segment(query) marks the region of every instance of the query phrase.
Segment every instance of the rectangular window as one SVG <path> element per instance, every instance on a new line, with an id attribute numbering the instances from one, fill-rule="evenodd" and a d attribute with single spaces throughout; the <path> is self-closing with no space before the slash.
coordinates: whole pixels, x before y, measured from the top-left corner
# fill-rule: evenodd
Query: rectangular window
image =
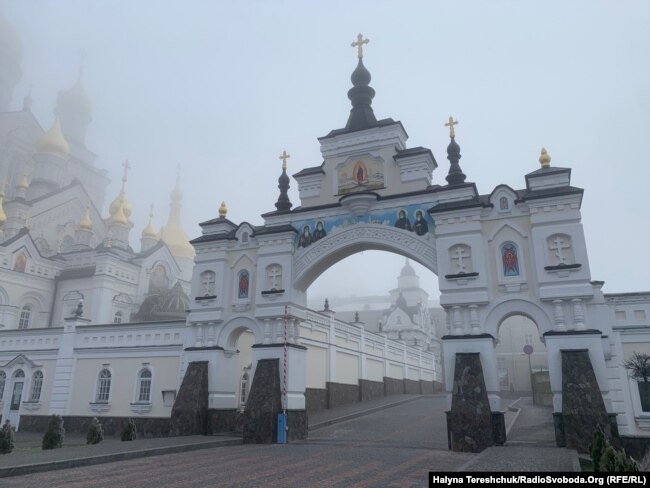
<path id="1" fill-rule="evenodd" d="M 528 345 L 532 345 L 533 341 L 532 336 L 532 334 L 526 334 L 525 337 L 525 344 Z"/>
<path id="2" fill-rule="evenodd" d="M 31 311 L 27 309 L 23 309 L 20 316 L 19 321 L 19 329 L 23 329 L 28 328 L 30 320 Z"/>
<path id="3" fill-rule="evenodd" d="M 626 315 L 625 311 L 620 310 L 616 310 L 618 311 L 615 311 L 615 316 L 616 320 L 626 320 Z"/>
<path id="4" fill-rule="evenodd" d="M 634 310 L 635 320 L 644 320 L 646 319 L 646 315 L 644 310 Z"/>

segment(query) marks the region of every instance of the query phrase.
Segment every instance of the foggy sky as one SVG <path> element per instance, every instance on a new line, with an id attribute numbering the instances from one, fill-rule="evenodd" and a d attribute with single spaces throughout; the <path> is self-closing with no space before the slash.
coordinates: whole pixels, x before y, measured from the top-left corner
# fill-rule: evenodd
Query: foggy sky
<path id="1" fill-rule="evenodd" d="M 88 129 L 87 146 L 99 155 L 98 166 L 107 169 L 112 180 L 106 203 L 118 193 L 122 159 L 129 158 L 132 168 L 126 192 L 134 206 L 132 240 L 135 249 L 151 202 L 156 206 L 154 222 L 158 228 L 165 223 L 177 164 L 181 164 L 184 228 L 192 238 L 201 234 L 197 223 L 215 217 L 222 199 L 228 204 L 230 220 L 262 224 L 260 214 L 274 210 L 281 165 L 278 156 L 286 147 L 290 174 L 322 162 L 316 138 L 345 125 L 350 107 L 346 94 L 357 58 L 350 45 L 359 31 L 371 40 L 363 57 L 377 95 L 372 103 L 376 117 L 400 119 L 410 137 L 408 145 L 430 147 L 438 163 L 433 182 L 443 184 L 448 168 L 446 119 L 451 115 L 458 119 L 457 140 L 461 147 L 461 168 L 484 194 L 502 182 L 518 190 L 525 187 L 524 175 L 539 168 L 540 147 L 547 147 L 554 166 L 572 167 L 572 185 L 585 188 L 582 213 L 593 279 L 605 280 L 604 292 L 650 290 L 650 260 L 648 202 L 650 136 L 650 3 L 643 1 L 497 1 L 413 2 L 381 1 L 274 2 L 8 0 L 0 4 L 0 10 L 23 39 L 23 77 L 14 93 L 13 108 L 19 109 L 29 84 L 33 84 L 33 112 L 46 130 L 51 123 L 58 90 L 69 88 L 77 78 L 81 48 L 87 53 L 82 83 L 93 102 L 93 121 Z M 383 253 L 367 252 L 332 268 L 310 288 L 310 295 L 379 294 L 393 288 L 404 258 Z M 429 294 L 438 297 L 435 276 L 418 265 L 417 270 Z M 292 178 L 290 199 L 298 207 L 297 185 Z"/>

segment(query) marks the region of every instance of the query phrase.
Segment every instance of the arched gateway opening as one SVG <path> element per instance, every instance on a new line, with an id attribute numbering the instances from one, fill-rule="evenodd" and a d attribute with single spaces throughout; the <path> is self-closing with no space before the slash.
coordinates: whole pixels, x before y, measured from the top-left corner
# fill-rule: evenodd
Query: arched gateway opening
<path id="1" fill-rule="evenodd" d="M 545 340 L 559 443 L 582 438 L 581 424 L 569 416 L 563 425 L 563 411 L 597 405 L 588 412 L 598 426 L 607 420 L 609 375 L 601 336 L 611 329 L 599 308 L 606 306 L 598 282 L 591 281 L 579 211 L 583 191 L 570 185 L 570 169 L 550 166 L 550 155 L 542 149 L 540 168 L 525 175 L 525 187 L 519 191 L 500 184 L 489 194 L 480 194 L 462 171 L 454 118 L 449 118 L 448 170 L 444 178 L 432 175 L 438 165 L 431 150 L 421 146 L 408 148 L 405 126 L 391 118 L 376 120 L 371 104 L 375 94 L 359 48 L 357 65 L 352 74 L 351 109 L 346 125 L 318 139 L 323 162 L 293 174 L 301 203 L 295 208 L 290 200 L 286 150 L 280 157 L 282 164 L 275 210 L 263 214 L 263 226 L 229 221 L 224 203 L 217 217 L 202 223 L 202 235 L 192 241 L 196 254 L 183 365 L 198 363 L 195 369 L 209 375 L 208 409 L 213 420 L 235 415 L 244 396 L 244 442 L 272 442 L 276 433 L 268 428 L 279 411 L 287 411 L 290 439 L 307 436 L 306 381 L 344 384 L 335 395 L 330 388 L 320 400 L 328 406 L 349 395 L 364 398 L 395 391 L 404 392 L 430 390 L 437 369 L 434 355 L 420 344 L 369 333 L 355 321 L 342 321 L 325 309 L 311 310 L 306 302 L 309 286 L 329 267 L 356 253 L 369 250 L 389 251 L 421 264 L 438 276 L 441 306 L 446 310 L 446 333 L 442 340 L 444 357 L 444 382 L 450 405 L 448 424 L 450 449 L 478 451 L 506 439 L 495 343 L 504 318 L 517 312 L 532 318 Z M 574 362 L 590 372 L 591 403 L 578 405 L 582 397 L 564 394 L 563 379 Z M 253 332 L 249 397 L 240 393 L 249 386 L 236 358 L 237 332 L 245 327 Z M 392 318 L 396 325 L 410 317 L 397 311 Z M 180 394 L 176 404 L 186 403 Z"/>

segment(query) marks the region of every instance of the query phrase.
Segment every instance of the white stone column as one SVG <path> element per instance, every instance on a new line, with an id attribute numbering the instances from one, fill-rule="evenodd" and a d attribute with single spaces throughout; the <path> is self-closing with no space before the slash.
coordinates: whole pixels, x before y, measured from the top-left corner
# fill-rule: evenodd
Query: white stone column
<path id="1" fill-rule="evenodd" d="M 481 329 L 478 314 L 478 310 L 477 312 L 478 306 L 474 304 L 469 306 L 470 313 L 470 317 L 471 333 L 477 335 L 481 333 Z"/>
<path id="2" fill-rule="evenodd" d="M 462 314 L 460 306 L 456 305 L 452 307 L 453 319 L 454 335 L 463 335 L 464 332 L 463 327 L 463 321 Z"/>
<path id="3" fill-rule="evenodd" d="M 585 317 L 584 310 L 581 299 L 572 299 L 573 316 L 574 320 L 575 330 L 584 330 L 586 329 L 584 321 Z"/>
<path id="4" fill-rule="evenodd" d="M 564 315 L 563 306 L 563 301 L 558 299 L 552 301 L 554 308 L 554 329 L 558 331 L 566 331 L 566 320 Z"/>

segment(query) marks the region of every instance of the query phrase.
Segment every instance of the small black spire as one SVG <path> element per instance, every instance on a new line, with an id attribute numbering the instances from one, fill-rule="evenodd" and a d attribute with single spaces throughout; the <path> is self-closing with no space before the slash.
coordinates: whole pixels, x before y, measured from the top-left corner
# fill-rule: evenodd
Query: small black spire
<path id="1" fill-rule="evenodd" d="M 286 172 L 286 159 L 290 157 L 284 150 L 283 153 L 280 157 L 283 161 L 282 169 L 282 173 L 278 180 L 278 187 L 280 190 L 280 194 L 278 200 L 275 204 L 277 211 L 289 211 L 292 206 L 288 196 L 288 190 L 290 187 L 289 183 L 290 181 L 288 176 Z"/>
<path id="2" fill-rule="evenodd" d="M 328 298 L 325 298 L 324 307 L 324 311 L 328 311 L 330 310 L 329 305 L 329 303 Z"/>
<path id="3" fill-rule="evenodd" d="M 460 150 L 460 146 L 456 143 L 454 125 L 458 124 L 450 115 L 448 123 L 444 124 L 450 128 L 450 142 L 447 149 L 448 154 L 447 158 L 451 163 L 448 175 L 446 177 L 448 184 L 452 186 L 456 185 L 460 185 L 464 183 L 466 176 L 463 172 L 459 164 L 459 161 L 461 157 Z"/>
<path id="4" fill-rule="evenodd" d="M 348 130 L 360 130 L 376 126 L 377 122 L 372 109 L 371 104 L 375 94 L 374 89 L 369 86 L 371 79 L 371 75 L 362 63 L 363 53 L 363 45 L 368 43 L 369 39 L 363 39 L 363 35 L 359 34 L 356 41 L 352 43 L 352 47 L 356 47 L 358 51 L 358 65 L 351 75 L 351 79 L 353 86 L 348 92 L 348 97 L 353 105 L 345 128 Z"/>

